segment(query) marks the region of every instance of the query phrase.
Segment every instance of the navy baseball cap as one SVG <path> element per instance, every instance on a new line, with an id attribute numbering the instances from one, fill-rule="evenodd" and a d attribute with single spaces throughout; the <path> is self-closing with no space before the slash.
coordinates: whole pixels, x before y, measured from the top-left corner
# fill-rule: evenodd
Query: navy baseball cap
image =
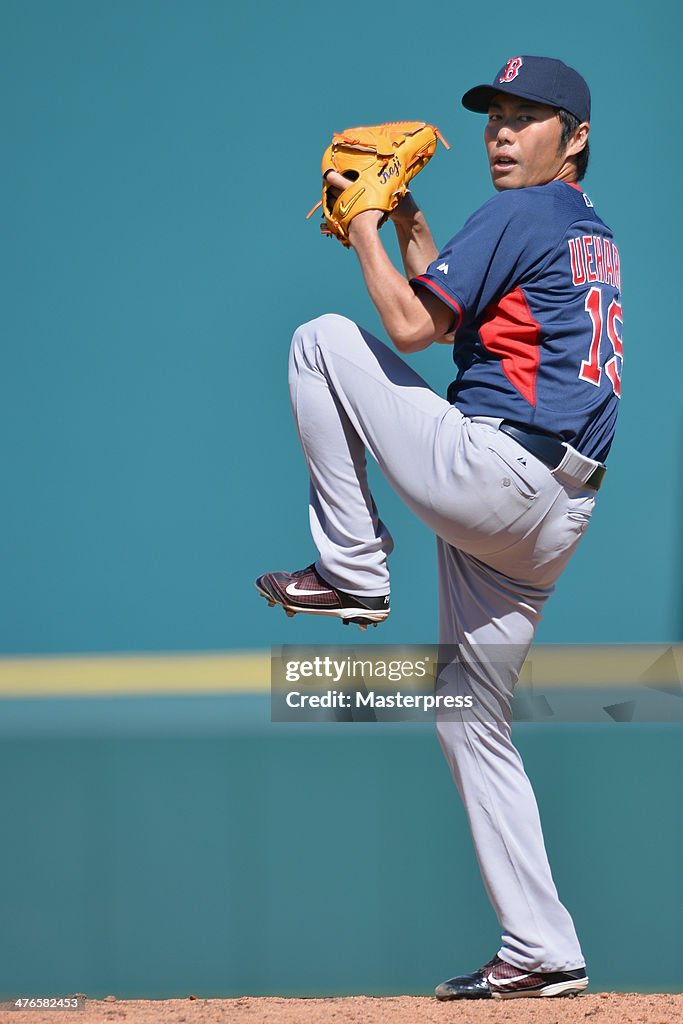
<path id="1" fill-rule="evenodd" d="M 479 85 L 466 92 L 462 98 L 462 104 L 466 109 L 487 114 L 490 101 L 496 93 L 506 93 L 558 108 L 563 108 L 576 116 L 581 122 L 590 120 L 591 100 L 588 85 L 580 74 L 560 60 L 536 56 L 517 56 L 511 58 L 502 66 L 491 85 Z"/>

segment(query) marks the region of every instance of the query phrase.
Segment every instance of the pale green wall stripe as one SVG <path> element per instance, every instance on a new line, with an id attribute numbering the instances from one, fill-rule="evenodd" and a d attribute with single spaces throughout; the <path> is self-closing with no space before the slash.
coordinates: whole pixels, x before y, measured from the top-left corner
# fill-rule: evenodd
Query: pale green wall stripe
<path id="1" fill-rule="evenodd" d="M 188 653 L 6 658 L 0 659 L 0 697 L 8 698 L 52 696 L 101 696 L 142 694 L 248 692 L 267 690 L 270 683 L 270 656 L 267 652 L 203 653 Z"/>
<path id="2" fill-rule="evenodd" d="M 101 696 L 146 694 L 252 692 L 265 692 L 270 686 L 270 651 L 245 651 L 241 652 L 205 652 L 0 658 L 0 697 L 9 698 L 52 696 Z M 641 683 L 670 688 L 679 686 L 683 664 L 683 645 L 535 645 L 522 671 L 521 683 L 538 687 L 565 686 L 619 685 Z"/>

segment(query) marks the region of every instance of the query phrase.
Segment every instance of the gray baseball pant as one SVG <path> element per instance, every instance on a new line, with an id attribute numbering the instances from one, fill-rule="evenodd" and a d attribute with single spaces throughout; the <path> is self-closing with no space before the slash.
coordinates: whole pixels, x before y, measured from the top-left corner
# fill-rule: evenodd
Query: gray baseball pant
<path id="1" fill-rule="evenodd" d="M 355 595 L 383 595 L 389 592 L 388 558 L 394 544 L 369 492 L 365 451 L 369 451 L 395 492 L 437 536 L 439 591 L 439 645 L 455 646 L 476 665 L 469 674 L 458 664 L 445 665 L 437 685 L 452 692 L 472 692 L 473 677 L 480 700 L 469 713 L 440 715 L 436 723 L 439 739 L 465 807 L 484 884 L 503 931 L 500 957 L 523 970 L 572 970 L 585 965 L 571 916 L 559 900 L 548 863 L 535 796 L 511 737 L 510 699 L 545 603 L 589 522 L 595 494 L 583 484 L 597 464 L 570 448 L 560 467 L 552 471 L 499 429 L 500 418 L 467 417 L 437 394 L 391 349 L 346 318 L 329 313 L 301 326 L 294 334 L 290 353 L 289 378 L 292 407 L 310 478 L 310 527 L 319 555 L 317 570 L 331 585 Z M 490 657 L 491 650 L 505 651 L 503 657 Z"/>

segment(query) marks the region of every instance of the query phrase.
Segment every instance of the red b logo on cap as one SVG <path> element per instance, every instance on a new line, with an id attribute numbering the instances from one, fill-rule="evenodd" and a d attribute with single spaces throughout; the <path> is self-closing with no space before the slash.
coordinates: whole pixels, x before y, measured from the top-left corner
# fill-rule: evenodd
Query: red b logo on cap
<path id="1" fill-rule="evenodd" d="M 518 75 L 524 60 L 520 57 L 515 57 L 508 60 L 505 70 L 499 81 L 501 83 L 508 83 L 513 81 Z"/>

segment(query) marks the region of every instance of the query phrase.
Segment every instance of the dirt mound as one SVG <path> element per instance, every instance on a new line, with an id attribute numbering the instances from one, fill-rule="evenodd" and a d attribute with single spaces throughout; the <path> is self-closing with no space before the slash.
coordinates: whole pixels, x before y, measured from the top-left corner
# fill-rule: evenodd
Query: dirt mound
<path id="1" fill-rule="evenodd" d="M 191 997 L 171 1000 L 119 1000 L 112 996 L 105 1000 L 86 1000 L 84 1011 L 14 1010 L 2 1017 L 10 1024 L 138 1024 L 301 1024 L 445 1024 L 452 1021 L 458 1024 L 606 1024 L 683 1024 L 683 994 L 600 993 L 570 998 L 440 1002 L 428 997 L 355 997 L 296 999 L 245 997 L 234 999 L 208 999 Z"/>

